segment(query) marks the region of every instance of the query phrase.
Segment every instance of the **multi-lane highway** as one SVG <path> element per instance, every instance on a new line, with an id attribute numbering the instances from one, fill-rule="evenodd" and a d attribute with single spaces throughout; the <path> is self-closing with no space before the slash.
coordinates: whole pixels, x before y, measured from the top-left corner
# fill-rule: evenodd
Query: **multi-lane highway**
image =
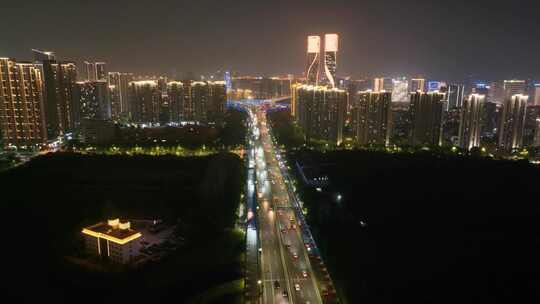
<path id="1" fill-rule="evenodd" d="M 255 190 L 258 203 L 257 213 L 260 250 L 259 254 L 260 268 L 260 286 L 259 303 L 322 303 L 319 286 L 308 255 L 312 241 L 311 239 L 304 241 L 306 237 L 302 229 L 305 224 L 299 216 L 298 205 L 296 199 L 288 186 L 289 181 L 283 175 L 279 165 L 283 166 L 279 158 L 279 154 L 274 145 L 266 120 L 265 112 L 260 108 L 251 104 L 250 108 L 251 128 L 251 148 L 253 152 L 248 155 L 256 173 Z"/>

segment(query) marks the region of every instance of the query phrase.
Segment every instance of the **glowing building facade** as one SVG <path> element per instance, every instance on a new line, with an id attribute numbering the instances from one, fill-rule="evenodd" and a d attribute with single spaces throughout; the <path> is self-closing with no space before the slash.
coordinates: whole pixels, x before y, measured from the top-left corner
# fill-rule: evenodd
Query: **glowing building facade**
<path id="1" fill-rule="evenodd" d="M 392 128 L 392 119 L 391 110 L 392 96 L 391 92 L 380 91 L 382 92 L 365 91 L 356 93 L 352 108 L 354 138 L 359 145 L 370 145 L 389 146 Z"/>
<path id="2" fill-rule="evenodd" d="M 415 79 L 411 79 L 411 83 L 410 88 L 411 92 L 418 92 L 416 91 L 424 92 L 425 90 L 425 79 L 421 78 L 417 78 Z"/>
<path id="3" fill-rule="evenodd" d="M 77 111 L 76 111 L 80 117 L 75 116 L 77 126 L 82 119 L 90 119 L 107 120 L 111 119 L 112 114 L 109 87 L 106 81 L 85 81 L 83 82 L 77 82 L 74 95 L 75 101 L 74 105 Z"/>
<path id="4" fill-rule="evenodd" d="M 84 64 L 85 64 L 86 74 L 86 80 L 89 81 L 96 81 L 107 80 L 106 63 L 104 62 L 91 62 L 85 61 Z"/>
<path id="5" fill-rule="evenodd" d="M 486 99 L 485 95 L 477 94 L 471 94 L 468 98 L 464 100 L 460 114 L 459 137 L 459 146 L 464 149 L 469 150 L 474 147 L 480 147 L 481 141 L 481 133 L 484 114 L 484 110 Z"/>
<path id="6" fill-rule="evenodd" d="M 312 85 L 318 85 L 320 72 L 319 73 L 320 68 L 321 54 L 320 56 L 321 48 L 321 40 L 320 36 L 308 36 L 307 57 L 307 61 L 306 76 L 307 84 Z"/>
<path id="7" fill-rule="evenodd" d="M 411 93 L 410 99 L 410 105 L 409 109 L 411 125 L 410 134 L 410 144 L 413 146 L 440 146 L 442 142 L 443 111 L 445 94 L 437 92 L 431 92 L 427 93 L 418 91 Z"/>
<path id="8" fill-rule="evenodd" d="M 89 227 L 84 228 L 82 232 L 85 242 L 86 251 L 90 254 L 96 256 L 121 264 L 126 264 L 134 260 L 139 254 L 141 247 L 140 241 L 142 234 L 132 229 L 129 221 L 121 221 L 118 219 L 113 219 L 106 222 L 102 222 Z"/>
<path id="9" fill-rule="evenodd" d="M 517 80 L 513 79 L 515 80 L 504 80 L 503 87 L 504 95 L 504 99 L 505 103 L 510 97 L 511 99 L 514 95 L 525 94 L 526 92 L 526 81 L 524 80 Z"/>
<path id="10" fill-rule="evenodd" d="M 57 136 L 62 135 L 72 130 L 75 126 L 75 121 L 74 116 L 76 116 L 75 109 L 73 105 L 74 99 L 73 95 L 77 78 L 77 68 L 74 62 L 59 62 L 51 60 L 46 60 L 39 64 L 43 71 L 45 99 L 44 103 L 46 127 L 48 138 L 53 138 Z"/>
<path id="11" fill-rule="evenodd" d="M 182 82 L 175 81 L 167 82 L 167 93 L 168 99 L 171 118 L 170 121 L 175 123 L 179 123 L 185 120 L 184 115 L 184 90 Z"/>
<path id="12" fill-rule="evenodd" d="M 499 148 L 505 151 L 510 151 L 521 148 L 523 144 L 523 137 L 528 98 L 528 96 L 521 94 L 516 94 L 508 98 L 507 98 L 503 106 L 502 115 L 498 132 L 499 137 L 498 140 L 498 144 Z"/>
<path id="13" fill-rule="evenodd" d="M 0 136 L 3 140 L 6 146 L 11 145 L 20 147 L 36 145 L 45 143 L 47 137 L 45 132 L 43 86 L 41 71 L 34 64 L 28 63 L 20 63 L 8 58 L 0 58 Z"/>
<path id="14" fill-rule="evenodd" d="M 325 86 L 319 86 L 303 85 L 296 88 L 296 95 L 297 121 L 304 131 L 307 142 L 318 141 L 322 141 L 334 145 L 340 145 L 343 140 L 343 129 L 348 95 L 346 91 L 334 88 L 329 88 Z"/>
<path id="15" fill-rule="evenodd" d="M 465 98 L 465 86 L 463 85 L 451 84 L 447 86 L 446 99 L 446 111 L 450 110 L 463 107 L 462 106 L 463 102 Z"/>
<path id="16" fill-rule="evenodd" d="M 408 80 L 404 78 L 402 78 L 392 79 L 393 87 L 391 91 L 392 93 L 392 101 L 395 102 L 408 102 L 409 100 L 409 91 L 408 86 L 409 88 Z"/>
<path id="17" fill-rule="evenodd" d="M 161 95 L 158 89 L 157 81 L 152 80 L 144 80 L 140 81 L 132 81 L 129 85 L 129 104 L 131 120 L 138 123 L 155 123 L 159 122 L 159 112 L 161 100 Z"/>
<path id="18" fill-rule="evenodd" d="M 129 111 L 129 83 L 133 81 L 133 73 L 109 72 L 108 75 L 108 81 L 110 86 L 114 86 L 114 94 L 118 94 L 119 103 L 118 116 L 123 115 L 128 115 Z M 116 114 L 113 116 L 117 116 Z"/>
<path id="19" fill-rule="evenodd" d="M 393 83 L 392 79 L 388 78 L 381 77 L 379 78 L 375 78 L 373 84 L 373 91 L 376 92 L 386 91 L 387 92 L 392 92 L 394 85 L 393 87 Z"/>
<path id="20" fill-rule="evenodd" d="M 337 87 L 336 71 L 337 67 L 337 57 L 339 46 L 339 36 L 336 34 L 325 34 L 324 57 L 323 83 L 333 88 Z"/>

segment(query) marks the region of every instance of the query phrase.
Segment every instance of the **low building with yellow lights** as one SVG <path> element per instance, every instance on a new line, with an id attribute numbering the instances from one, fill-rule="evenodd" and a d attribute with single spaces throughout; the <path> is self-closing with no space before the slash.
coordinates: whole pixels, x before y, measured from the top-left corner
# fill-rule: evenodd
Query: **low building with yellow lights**
<path id="1" fill-rule="evenodd" d="M 141 233 L 131 229 L 130 221 L 121 221 L 118 219 L 113 219 L 106 222 L 102 222 L 83 229 L 82 233 L 85 239 L 85 243 L 87 252 L 93 255 L 99 256 L 117 263 L 125 264 L 130 262 L 139 254 Z"/>

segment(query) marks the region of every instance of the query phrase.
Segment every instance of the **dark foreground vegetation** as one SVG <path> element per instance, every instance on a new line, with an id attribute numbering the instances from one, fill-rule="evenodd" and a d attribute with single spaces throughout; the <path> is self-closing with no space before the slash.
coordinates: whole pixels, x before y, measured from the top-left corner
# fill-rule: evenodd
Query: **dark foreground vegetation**
<path id="1" fill-rule="evenodd" d="M 187 149 L 200 149 L 204 147 L 216 150 L 223 150 L 237 147 L 244 144 L 246 133 L 246 127 L 247 113 L 239 109 L 229 108 L 225 114 L 223 124 L 205 125 L 167 126 L 153 128 L 125 127 L 115 126 L 114 135 L 108 140 L 100 144 L 84 144 L 77 140 L 70 141 L 70 146 L 76 148 L 82 148 L 90 146 L 109 147 L 113 145 L 119 147 L 131 147 L 135 146 L 146 147 L 152 147 L 158 145 L 164 147 L 173 147 L 180 146 Z"/>
<path id="2" fill-rule="evenodd" d="M 341 151 L 322 153 L 302 150 L 291 155 L 292 160 L 315 165 L 326 164 L 317 171 L 328 176 L 332 184 L 321 191 L 302 185 L 302 194 L 309 210 L 308 219 L 315 231 L 319 243 L 340 292 L 349 303 L 514 303 L 537 302 L 540 298 L 540 206 L 537 201 L 540 196 L 540 169 L 526 161 L 497 161 L 480 158 L 424 153 L 408 154 L 389 154 L 378 152 L 359 152 Z"/>
<path id="3" fill-rule="evenodd" d="M 241 278 L 240 257 L 243 250 L 243 235 L 233 229 L 242 185 L 242 162 L 235 154 L 218 154 L 207 157 L 180 158 L 169 156 L 158 157 L 140 156 L 86 156 L 60 153 L 39 157 L 24 165 L 1 174 L 3 221 L 6 226 L 4 270 L 8 298 L 14 296 L 18 303 L 33 302 L 86 302 L 97 303 L 108 302 L 157 303 L 168 302 L 183 303 L 208 290 Z M 109 271 L 86 269 L 68 262 L 65 256 L 77 256 L 82 250 L 80 231 L 82 227 L 113 217 L 133 219 L 146 219 L 161 218 L 171 224 L 179 223 L 177 232 L 185 241 L 184 245 L 164 260 L 133 269 L 106 267 Z"/>

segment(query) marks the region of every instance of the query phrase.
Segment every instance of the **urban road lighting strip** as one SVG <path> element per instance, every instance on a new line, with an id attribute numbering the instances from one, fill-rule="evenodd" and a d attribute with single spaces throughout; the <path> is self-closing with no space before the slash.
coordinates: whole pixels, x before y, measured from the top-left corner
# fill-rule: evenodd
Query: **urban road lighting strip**
<path id="1" fill-rule="evenodd" d="M 283 241 L 281 232 L 279 228 L 279 219 L 276 219 L 275 224 L 275 228 L 277 231 L 279 243 L 280 252 L 284 269 L 284 273 L 286 277 L 287 285 L 288 292 L 290 296 L 290 302 L 293 303 L 293 299 L 297 295 L 292 293 L 291 285 L 290 281 L 289 274 L 290 269 L 286 265 L 285 258 L 283 252 Z M 288 198 L 284 207 L 284 208 L 288 209 L 292 209 L 294 215 L 294 210 L 291 204 L 290 196 L 286 193 Z M 270 159 L 274 159 L 277 163 L 277 159 L 275 153 L 275 147 L 272 147 L 270 154 Z M 320 296 L 317 285 L 314 284 L 318 298 L 319 303 L 321 303 Z M 282 184 L 284 179 L 282 174 L 279 174 L 278 177 L 281 181 Z M 302 242 L 302 237 L 297 238 Z M 306 256 L 305 248 L 303 248 L 304 253 Z M 306 260 L 309 266 L 309 259 Z M 271 169 L 267 167 L 267 171 Z M 272 195 L 276 192 L 272 191 Z M 269 131 L 267 127 L 267 132 Z M 312 278 L 314 277 L 312 274 Z M 303 247 L 303 243 L 302 246 Z"/>
<path id="2" fill-rule="evenodd" d="M 290 303 L 294 303 L 294 299 L 295 294 L 292 293 L 290 277 L 289 276 L 289 269 L 286 264 L 284 255 L 283 250 L 283 244 L 281 232 L 278 226 L 279 220 L 277 217 L 274 222 L 274 228 L 273 226 L 275 232 L 278 237 L 278 244 L 284 276 L 285 276 L 285 281 L 287 288 L 288 295 L 288 299 Z M 261 148 L 263 149 L 263 154 L 262 152 L 264 162 L 266 165 L 266 158 L 264 148 L 264 142 L 262 139 L 262 133 L 259 138 Z M 268 175 L 269 173 L 269 167 L 265 165 L 265 169 Z M 274 192 L 272 189 L 272 201 L 273 201 Z M 267 132 L 268 130 L 267 126 L 266 128 Z M 271 190 L 271 185 L 270 188 Z"/>
<path id="3" fill-rule="evenodd" d="M 286 170 L 284 165 L 283 167 L 278 165 L 281 173 L 282 177 L 288 181 L 286 184 L 288 194 L 290 198 L 294 203 L 295 208 L 297 211 L 297 215 L 302 221 L 303 225 L 305 225 L 306 229 L 309 234 L 310 240 L 314 247 L 317 248 L 317 246 L 309 228 L 309 226 L 303 215 L 301 208 L 296 195 L 292 188 L 292 181 Z M 315 280 L 314 275 L 314 271 L 311 265 L 311 262 L 308 256 L 307 263 L 310 267 L 308 268 L 312 270 L 312 280 L 315 285 L 318 299 L 322 304 L 322 298 L 320 294 L 319 287 Z M 283 158 L 280 151 L 279 149 L 277 153 L 280 155 L 280 160 L 284 159 Z M 271 128 L 268 128 L 269 133 L 271 132 Z M 330 280 L 333 287 L 334 285 L 331 279 Z M 304 249 L 304 254 L 307 255 L 306 251 Z M 303 237 L 300 238 L 303 240 Z"/>
<path id="4" fill-rule="evenodd" d="M 308 267 L 311 271 L 310 277 L 316 293 L 318 303 L 322 303 L 322 299 L 319 291 L 319 287 L 315 279 L 315 277 L 313 269 L 305 247 L 304 248 L 303 239 L 298 229 L 296 231 L 298 238 L 302 244 L 301 245 L 301 249 L 304 255 L 304 258 Z M 293 200 L 289 191 L 285 191 L 286 194 L 288 198 L 287 202 L 288 204 L 289 205 L 284 208 L 290 209 L 295 217 L 299 217 L 296 214 L 296 209 L 292 206 L 291 201 L 294 201 Z M 281 182 L 284 183 L 285 177 L 283 176 L 283 172 L 279 172 L 281 173 L 279 177 L 281 178 Z M 278 161 L 274 154 L 273 156 L 277 162 Z M 273 148 L 275 154 L 275 147 L 274 149 Z"/>
<path id="5" fill-rule="evenodd" d="M 274 223 L 274 229 L 275 229 L 278 236 L 279 250 L 281 257 L 281 261 L 283 266 L 286 283 L 290 301 L 290 303 L 294 303 L 293 299 L 294 295 L 291 291 L 290 281 L 289 274 L 289 269 L 286 265 L 285 258 L 283 252 L 283 244 L 281 232 L 278 228 L 277 222 L 278 224 L 280 220 L 276 220 Z"/>

